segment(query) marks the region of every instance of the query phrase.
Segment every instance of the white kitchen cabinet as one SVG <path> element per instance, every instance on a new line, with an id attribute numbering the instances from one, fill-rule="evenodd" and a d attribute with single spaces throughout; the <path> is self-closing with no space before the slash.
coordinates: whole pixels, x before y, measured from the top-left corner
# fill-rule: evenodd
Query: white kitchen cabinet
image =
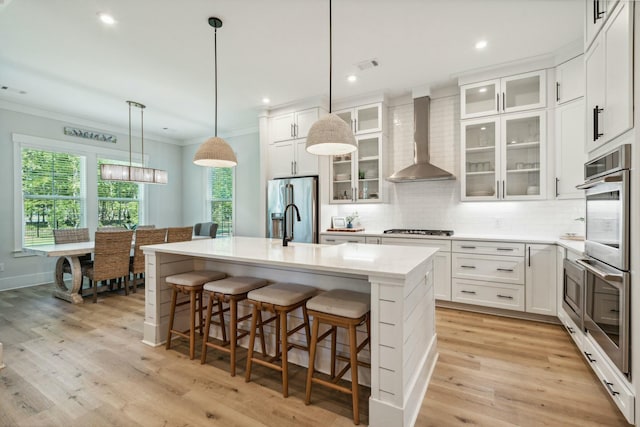
<path id="1" fill-rule="evenodd" d="M 584 180 L 584 164 L 587 159 L 585 148 L 585 106 L 584 97 L 574 101 L 558 106 L 555 112 L 555 130 L 556 134 L 555 143 L 555 195 L 557 199 L 584 199 L 584 191 L 575 189 L 577 185 L 582 184 Z"/>
<path id="2" fill-rule="evenodd" d="M 319 175 L 319 157 L 309 153 L 305 150 L 306 139 L 299 139 L 279 142 L 274 144 L 270 144 L 268 148 L 269 164 L 269 177 L 274 178 L 296 176 Z"/>
<path id="3" fill-rule="evenodd" d="M 331 180 L 330 191 L 330 203 L 383 203 L 384 189 L 383 160 L 383 144 L 384 137 L 382 133 L 355 136 L 358 143 L 358 151 L 344 155 L 331 157 L 329 176 Z"/>
<path id="4" fill-rule="evenodd" d="M 488 282 L 475 280 L 470 280 L 454 277 L 452 281 L 452 300 L 456 302 L 479 305 L 496 308 L 518 311 L 524 311 L 525 303 L 525 298 L 523 286 L 503 283 Z"/>
<path id="5" fill-rule="evenodd" d="M 559 105 L 566 103 L 584 96 L 585 73 L 584 68 L 584 59 L 582 54 L 561 64 L 556 67 L 556 84 L 555 88 L 556 104 Z"/>
<path id="6" fill-rule="evenodd" d="M 310 128 L 319 118 L 319 108 L 311 108 L 309 109 L 283 114 L 274 116 L 270 118 L 270 142 L 274 143 L 296 139 L 305 138 Z"/>
<path id="7" fill-rule="evenodd" d="M 374 103 L 336 111 L 335 114 L 346 122 L 351 128 L 355 135 L 359 135 L 368 133 L 383 132 L 383 116 L 382 103 Z"/>
<path id="8" fill-rule="evenodd" d="M 625 132 L 633 126 L 633 18 L 633 12 L 634 2 L 623 1 L 618 3 L 616 7 L 612 10 L 602 30 L 594 40 L 585 55 L 586 89 L 587 138 L 587 148 L 589 152 L 608 142 Z"/>
<path id="9" fill-rule="evenodd" d="M 382 237 L 380 243 L 390 245 L 415 246 L 424 246 L 437 247 L 438 251 L 433 258 L 434 290 L 435 298 L 439 300 L 451 301 L 451 250 L 452 244 L 450 240 L 438 239 L 410 238 L 404 238 Z"/>
<path id="10" fill-rule="evenodd" d="M 587 0 L 585 3 L 585 43 L 584 45 L 586 50 L 590 46 L 593 41 L 602 27 L 607 17 L 607 3 L 614 3 L 603 0 Z"/>
<path id="11" fill-rule="evenodd" d="M 320 244 L 324 244 L 335 245 L 345 243 L 366 243 L 366 237 L 361 235 L 346 236 L 344 235 L 332 235 L 320 234 Z"/>
<path id="12" fill-rule="evenodd" d="M 523 285 L 525 281 L 525 273 L 522 257 L 488 255 L 474 254 L 464 254 L 454 252 L 452 255 L 452 274 L 455 278 L 492 282 L 507 283 Z"/>
<path id="13" fill-rule="evenodd" d="M 502 113 L 508 113 L 546 107 L 546 70 L 540 70 L 531 72 L 461 86 L 461 119 L 466 119 Z"/>
<path id="14" fill-rule="evenodd" d="M 526 269 L 525 273 L 526 305 L 526 312 L 553 316 L 557 315 L 556 267 L 556 254 L 555 245 L 541 244 L 527 244 L 526 251 Z"/>
<path id="15" fill-rule="evenodd" d="M 461 196 L 463 201 L 482 200 L 512 200 L 543 199 L 546 193 L 546 113 L 542 111 L 529 113 L 511 114 L 499 117 L 461 121 L 461 170 L 463 171 L 461 181 Z"/>
<path id="16" fill-rule="evenodd" d="M 583 355 L 593 370 L 610 397 L 630 424 L 635 424 L 635 397 L 631 385 L 619 372 L 619 371 L 606 355 L 602 352 L 599 346 L 588 332 L 584 337 L 583 344 Z"/>

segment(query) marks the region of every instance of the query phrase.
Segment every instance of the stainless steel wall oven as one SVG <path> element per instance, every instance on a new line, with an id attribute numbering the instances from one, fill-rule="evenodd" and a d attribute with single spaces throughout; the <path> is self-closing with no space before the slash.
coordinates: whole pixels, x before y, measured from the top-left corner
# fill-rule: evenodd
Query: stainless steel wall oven
<path id="1" fill-rule="evenodd" d="M 630 354 L 630 267 L 630 179 L 631 147 L 628 143 L 585 164 L 585 183 L 578 187 L 586 190 L 586 228 L 585 251 L 588 258 L 576 261 L 585 271 L 585 291 L 583 315 L 585 328 L 620 371 L 629 378 L 631 377 Z"/>

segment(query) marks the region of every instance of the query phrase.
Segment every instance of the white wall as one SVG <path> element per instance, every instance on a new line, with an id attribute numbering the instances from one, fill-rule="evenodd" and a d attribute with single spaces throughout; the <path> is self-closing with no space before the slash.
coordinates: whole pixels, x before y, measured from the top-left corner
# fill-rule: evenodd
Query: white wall
<path id="1" fill-rule="evenodd" d="M 15 168 L 13 162 L 14 144 L 12 138 L 13 133 L 45 138 L 54 141 L 63 141 L 77 144 L 79 151 L 85 151 L 89 147 L 96 149 L 119 150 L 129 152 L 128 134 L 107 130 L 106 132 L 118 136 L 118 142 L 114 144 L 67 136 L 63 132 L 64 125 L 93 130 L 109 129 L 108 125 L 95 127 L 18 112 L 0 108 L 0 195 L 0 263 L 4 263 L 5 270 L 0 273 L 0 290 L 51 282 L 55 260 L 32 256 L 22 257 L 14 252 L 14 229 L 16 222 L 14 215 L 14 205 L 20 201 L 14 200 L 14 180 Z M 147 185 L 148 215 L 147 223 L 161 227 L 182 224 L 182 202 L 180 190 L 182 186 L 181 167 L 182 147 L 145 138 L 145 151 L 148 155 L 148 164 L 156 168 L 168 170 L 169 185 Z M 87 188 L 87 198 L 97 198 L 95 189 Z M 88 225 L 94 229 L 98 218 L 87 218 Z M 135 146 L 133 151 L 139 154 L 140 148 Z"/>
<path id="2" fill-rule="evenodd" d="M 389 203 L 376 205 L 354 205 L 324 206 L 322 210 L 322 228 L 327 229 L 331 215 L 343 216 L 358 210 L 362 226 L 369 230 L 381 230 L 389 228 L 412 228 L 451 229 L 458 234 L 475 234 L 486 233 L 502 235 L 528 235 L 557 236 L 566 232 L 583 233 L 583 223 L 573 219 L 584 216 L 584 200 L 504 202 L 460 202 L 460 180 L 448 181 L 417 182 L 389 185 Z M 460 177 L 460 155 L 459 94 L 431 99 L 430 154 L 432 163 Z M 409 165 L 413 162 L 413 101 L 408 97 L 394 103 L 389 109 L 388 135 L 392 154 L 390 174 Z"/>
<path id="3" fill-rule="evenodd" d="M 235 202 L 234 206 L 235 220 L 234 236 L 262 236 L 260 227 L 264 221 L 260 212 L 260 192 L 264 191 L 260 184 L 260 157 L 259 134 L 258 132 L 225 138 L 236 154 L 239 163 L 235 168 Z M 184 184 L 182 189 L 184 209 L 184 220 L 187 225 L 210 220 L 205 217 L 206 213 L 205 199 L 206 191 L 206 173 L 207 169 L 193 164 L 192 159 L 200 143 L 204 141 L 207 137 L 194 141 L 189 141 L 190 145 L 183 147 L 183 155 L 182 164 Z"/>

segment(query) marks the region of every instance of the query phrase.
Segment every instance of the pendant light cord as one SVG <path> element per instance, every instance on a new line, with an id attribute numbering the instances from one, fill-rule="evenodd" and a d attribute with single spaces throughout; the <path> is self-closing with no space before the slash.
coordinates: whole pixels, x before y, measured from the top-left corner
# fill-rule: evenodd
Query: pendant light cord
<path id="1" fill-rule="evenodd" d="M 144 152 L 144 108 L 140 108 L 141 114 L 141 157 L 142 167 L 144 168 L 145 165 Z"/>
<path id="2" fill-rule="evenodd" d="M 215 85 L 215 117 L 214 121 L 215 125 L 214 136 L 217 137 L 217 123 L 218 103 L 217 99 L 218 89 L 217 79 L 218 75 L 217 60 L 217 28 L 214 27 L 214 71 L 215 75 L 214 79 Z"/>
<path id="3" fill-rule="evenodd" d="M 329 115 L 332 111 L 331 103 L 332 95 L 332 0 L 329 0 L 329 25 L 330 47 L 329 51 L 330 53 L 330 59 L 329 63 L 330 67 L 329 74 Z"/>

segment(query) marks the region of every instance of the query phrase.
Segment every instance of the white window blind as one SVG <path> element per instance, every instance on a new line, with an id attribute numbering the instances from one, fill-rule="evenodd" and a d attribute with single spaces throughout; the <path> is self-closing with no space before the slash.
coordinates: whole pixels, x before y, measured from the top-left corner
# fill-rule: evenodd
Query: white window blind
<path id="1" fill-rule="evenodd" d="M 128 228 L 133 228 L 142 222 L 144 217 L 142 213 L 144 188 L 142 184 L 133 182 L 115 181 L 108 181 L 100 179 L 100 165 L 104 163 L 115 164 L 129 165 L 129 162 L 106 159 L 98 159 L 97 173 L 98 177 L 98 226 L 122 226 Z"/>
<path id="2" fill-rule="evenodd" d="M 208 172 L 208 181 L 207 202 L 210 215 L 211 221 L 218 224 L 217 235 L 219 236 L 232 235 L 233 231 L 233 206 L 234 184 L 234 168 L 210 168 Z"/>
<path id="3" fill-rule="evenodd" d="M 85 215 L 84 164 L 83 157 L 67 153 L 49 151 L 30 148 L 21 148 L 21 172 L 23 203 L 22 209 L 23 225 L 23 245 L 37 245 L 53 243 L 53 229 L 62 228 L 77 228 L 85 225 Z"/>

